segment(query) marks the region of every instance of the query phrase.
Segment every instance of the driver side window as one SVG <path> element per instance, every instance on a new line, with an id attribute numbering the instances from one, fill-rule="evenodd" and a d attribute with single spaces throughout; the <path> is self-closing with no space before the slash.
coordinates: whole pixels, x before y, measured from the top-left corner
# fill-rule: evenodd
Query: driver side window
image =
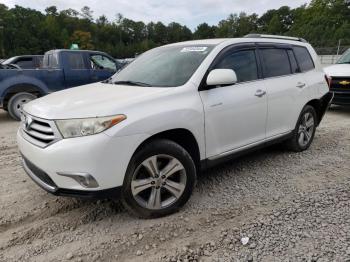
<path id="1" fill-rule="evenodd" d="M 116 65 L 116 63 L 109 58 L 105 56 L 101 55 L 91 55 L 90 57 L 91 67 L 92 69 L 99 70 L 104 70 L 106 69 L 115 71 L 117 70 Z"/>
<path id="2" fill-rule="evenodd" d="M 243 50 L 239 51 L 236 51 L 232 53 L 227 54 L 215 67 L 215 69 L 230 69 L 234 70 L 237 76 L 238 82 L 244 82 L 256 80 L 258 79 L 258 70 L 256 58 L 254 50 Z"/>

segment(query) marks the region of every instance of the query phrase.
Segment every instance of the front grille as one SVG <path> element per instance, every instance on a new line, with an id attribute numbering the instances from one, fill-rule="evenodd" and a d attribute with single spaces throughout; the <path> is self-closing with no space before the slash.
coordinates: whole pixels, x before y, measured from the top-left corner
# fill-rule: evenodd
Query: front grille
<path id="1" fill-rule="evenodd" d="M 22 120 L 22 128 L 24 136 L 28 141 L 40 147 L 45 147 L 59 140 L 60 139 L 60 135 L 53 121 L 46 120 L 34 117 L 30 115 L 23 113 Z"/>
<path id="2" fill-rule="evenodd" d="M 23 156 L 22 157 L 24 162 L 27 168 L 39 179 L 45 184 L 55 188 L 57 187 L 53 180 L 43 171 L 37 167 L 28 160 Z"/>
<path id="3" fill-rule="evenodd" d="M 332 90 L 330 91 L 334 91 L 349 92 L 350 94 L 350 77 L 332 77 L 330 89 Z"/>

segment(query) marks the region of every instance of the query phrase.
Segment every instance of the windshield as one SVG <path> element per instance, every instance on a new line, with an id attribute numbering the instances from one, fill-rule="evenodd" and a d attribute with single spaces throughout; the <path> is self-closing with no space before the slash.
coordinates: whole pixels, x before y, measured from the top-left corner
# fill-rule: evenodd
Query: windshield
<path id="1" fill-rule="evenodd" d="M 342 56 L 338 61 L 337 64 L 345 64 L 349 63 L 350 65 L 350 49 L 348 49 Z"/>
<path id="2" fill-rule="evenodd" d="M 209 45 L 190 46 L 168 46 L 154 49 L 147 52 L 139 57 L 121 71 L 112 77 L 110 83 L 121 84 L 133 84 L 142 86 L 165 87 L 174 87 L 184 85 L 191 77 L 197 69 L 213 48 L 215 46 Z"/>
<path id="3" fill-rule="evenodd" d="M 10 58 L 6 60 L 1 64 L 5 65 L 12 64 L 16 59 L 16 57 L 11 57 L 13 58 Z"/>

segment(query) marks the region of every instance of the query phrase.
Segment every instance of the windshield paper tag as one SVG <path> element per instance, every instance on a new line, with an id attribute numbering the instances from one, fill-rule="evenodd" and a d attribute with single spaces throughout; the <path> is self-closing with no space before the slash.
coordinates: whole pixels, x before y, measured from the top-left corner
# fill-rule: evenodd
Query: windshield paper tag
<path id="1" fill-rule="evenodd" d="M 183 52 L 203 52 L 207 50 L 207 47 L 185 47 L 180 51 Z"/>

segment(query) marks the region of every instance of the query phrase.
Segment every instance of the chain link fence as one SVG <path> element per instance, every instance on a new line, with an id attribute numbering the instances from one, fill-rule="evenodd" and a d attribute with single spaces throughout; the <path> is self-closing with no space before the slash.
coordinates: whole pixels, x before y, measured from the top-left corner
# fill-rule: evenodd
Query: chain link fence
<path id="1" fill-rule="evenodd" d="M 341 55 L 347 50 L 350 48 L 350 45 L 342 45 L 344 46 L 334 47 L 316 47 L 315 49 L 318 55 Z"/>
<path id="2" fill-rule="evenodd" d="M 350 45 L 345 45 L 347 46 L 331 47 L 321 47 L 315 48 L 316 51 L 319 56 L 321 64 L 326 65 L 330 65 L 336 63 L 344 52 L 346 52 L 350 47 Z"/>

